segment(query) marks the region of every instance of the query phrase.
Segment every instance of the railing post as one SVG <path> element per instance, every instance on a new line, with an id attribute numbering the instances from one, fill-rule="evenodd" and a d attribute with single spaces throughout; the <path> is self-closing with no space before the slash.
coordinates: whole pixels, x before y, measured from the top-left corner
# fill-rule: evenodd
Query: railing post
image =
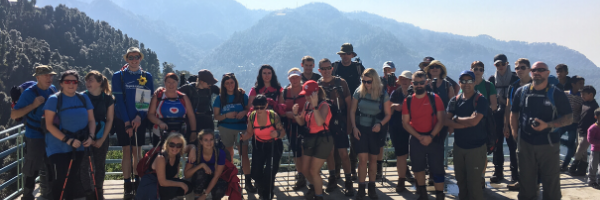
<path id="1" fill-rule="evenodd" d="M 23 162 L 19 162 L 24 156 L 24 152 L 23 147 L 22 147 L 17 150 L 17 174 L 18 178 L 17 185 L 17 191 L 21 191 L 24 187 L 24 176 L 20 176 L 22 168 L 24 165 L 24 160 L 23 158 Z M 23 139 L 23 135 L 20 135 L 22 131 L 22 128 L 20 127 L 16 130 L 19 131 L 15 134 L 19 134 L 16 139 L 17 143 L 17 145 L 23 144 L 24 140 Z"/>

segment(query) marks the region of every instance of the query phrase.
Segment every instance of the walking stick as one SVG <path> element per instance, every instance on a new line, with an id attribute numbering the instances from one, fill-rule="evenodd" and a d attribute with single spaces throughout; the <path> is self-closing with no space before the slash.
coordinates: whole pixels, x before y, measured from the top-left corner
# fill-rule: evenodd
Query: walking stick
<path id="1" fill-rule="evenodd" d="M 75 148 L 71 148 L 73 149 L 72 154 L 72 156 L 68 167 L 67 172 L 64 183 L 62 189 L 60 197 L 61 200 L 63 199 L 64 192 L 67 184 L 73 162 L 74 158 L 75 160 L 75 154 L 76 150 Z M 74 138 L 73 140 L 75 140 Z M 72 142 L 71 143 L 72 145 Z"/>
<path id="2" fill-rule="evenodd" d="M 133 164 L 134 166 L 133 157 L 133 145 L 130 137 L 129 139 L 130 143 L 130 167 L 131 171 L 130 176 L 131 181 L 130 182 L 133 194 L 135 195 L 134 181 L 135 181 L 134 169 Z M 134 133 L 135 135 L 135 132 Z M 137 141 L 136 142 L 137 144 Z"/>
<path id="3" fill-rule="evenodd" d="M 271 164 L 270 168 L 272 168 L 268 171 L 270 171 L 269 188 L 269 194 L 268 199 L 272 199 L 272 191 L 274 183 L 273 171 L 273 167 L 274 163 L 273 162 L 274 144 L 275 140 L 273 139 L 272 138 L 271 147 Z"/>
<path id="4" fill-rule="evenodd" d="M 245 182 L 244 181 L 245 177 L 243 176 L 245 175 L 243 171 L 243 153 L 242 155 L 243 149 L 243 141 L 241 132 L 239 132 L 240 137 L 239 144 L 240 142 L 239 150 L 240 160 L 241 178 L 241 184 L 240 188 L 241 192 L 240 193 L 243 200 L 243 193 L 244 189 L 243 187 Z"/>
<path id="5" fill-rule="evenodd" d="M 97 189 L 95 177 L 95 173 L 94 168 L 95 164 L 93 158 L 93 153 L 91 147 L 88 147 L 87 149 L 88 153 L 88 157 L 90 166 L 90 171 L 88 171 L 88 173 L 91 177 L 93 182 L 92 183 L 95 193 L 96 199 L 99 199 L 98 191 Z"/>

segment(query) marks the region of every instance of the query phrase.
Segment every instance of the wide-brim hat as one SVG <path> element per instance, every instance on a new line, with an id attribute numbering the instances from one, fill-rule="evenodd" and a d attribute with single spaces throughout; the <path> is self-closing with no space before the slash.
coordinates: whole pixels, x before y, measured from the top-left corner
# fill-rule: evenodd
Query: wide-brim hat
<path id="1" fill-rule="evenodd" d="M 42 65 L 35 67 L 35 72 L 32 76 L 44 75 L 49 74 L 56 75 L 57 73 L 52 70 L 54 69 L 50 66 L 46 65 Z"/>
<path id="2" fill-rule="evenodd" d="M 343 54 L 352 53 L 354 58 L 355 57 L 358 55 L 353 51 L 353 47 L 351 43 L 345 43 L 341 46 L 341 50 L 338 52 L 337 53 L 338 55 Z"/>
<path id="3" fill-rule="evenodd" d="M 445 65 L 441 63 L 441 62 L 437 60 L 432 60 L 434 61 L 431 61 L 429 65 L 424 68 L 423 71 L 426 71 L 424 72 L 428 73 L 429 69 L 430 66 L 437 65 L 441 66 L 442 71 L 440 75 L 440 76 L 443 80 L 447 75 L 447 71 Z"/>
<path id="4" fill-rule="evenodd" d="M 140 50 L 139 48 L 135 47 L 132 47 L 128 48 L 127 52 L 123 56 L 124 59 L 127 60 L 127 57 L 129 53 L 133 53 L 136 52 L 140 54 L 141 56 L 140 60 L 144 59 L 144 55 Z"/>
<path id="5" fill-rule="evenodd" d="M 213 74 L 208 70 L 207 69 L 203 69 L 198 72 L 198 79 L 207 83 L 208 84 L 212 85 L 218 82 L 218 80 L 214 78 Z"/>

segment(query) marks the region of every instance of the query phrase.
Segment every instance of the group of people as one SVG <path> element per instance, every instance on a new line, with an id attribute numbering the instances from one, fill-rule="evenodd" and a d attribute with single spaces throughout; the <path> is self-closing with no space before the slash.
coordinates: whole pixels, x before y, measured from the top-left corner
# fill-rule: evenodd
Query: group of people
<path id="1" fill-rule="evenodd" d="M 300 68 L 291 68 L 287 74 L 289 84 L 282 87 L 272 66 L 261 65 L 255 83 L 248 93 L 240 87 L 234 73 L 226 73 L 219 82 L 209 70 L 200 70 L 195 78 L 188 82 L 173 73 L 164 74 L 164 87 L 155 88 L 151 74 L 141 68 L 140 63 L 144 56 L 138 48 L 130 47 L 123 57 L 127 63 L 113 75 L 111 83 L 100 72 L 92 71 L 85 76 L 86 91 L 78 93 L 79 73 L 71 70 L 60 73 L 60 91 L 52 85 L 54 73 L 51 66 L 37 66 L 35 72 L 36 84 L 24 90 L 12 111 L 11 119 L 24 118 L 27 153 L 23 170 L 25 177 L 24 199 L 31 199 L 36 177 L 41 176 L 41 195 L 49 199 L 103 199 L 103 183 L 109 134 L 115 134 L 123 152 L 122 162 L 124 199 L 169 199 L 193 193 L 196 199 L 205 199 L 209 193 L 217 200 L 228 194 L 232 200 L 241 197 L 237 169 L 232 163 L 237 145 L 244 182 L 242 189 L 268 200 L 274 197 L 274 182 L 284 150 L 283 139 L 287 139 L 297 171 L 295 190 L 307 189 L 305 199 L 323 199 L 324 192 L 320 172 L 326 161 L 329 173 L 325 192 L 330 193 L 338 188 L 337 180 L 344 176 L 343 192 L 347 197 L 378 199 L 376 182 L 383 174 L 383 149 L 389 134 L 397 159 L 398 183 L 395 190 L 399 193 L 406 191 L 406 182 L 414 182 L 419 199 L 428 199 L 427 184 L 434 185 L 436 199 L 445 199 L 444 143 L 448 134 L 454 134 L 453 161 L 460 199 L 483 199 L 484 177 L 488 154 L 493 153 L 494 173 L 489 182 L 498 183 L 504 179 L 504 144 L 505 137 L 510 151 L 511 190 L 519 190 L 519 199 L 536 199 L 542 182 L 544 199 L 560 199 L 559 171 L 565 171 L 578 176 L 588 174 L 589 186 L 600 189 L 596 176 L 600 154 L 600 129 L 597 124 L 600 111 L 594 97 L 597 91 L 580 76 L 567 77 L 568 67 L 562 63 L 556 67 L 557 77 L 551 76 L 547 64 L 521 58 L 516 61 L 513 73 L 505 54 L 499 54 L 494 57 L 495 74 L 487 80 L 483 79 L 484 62 L 476 61 L 453 80 L 441 61 L 427 56 L 414 72 L 407 70 L 396 76 L 394 62 L 388 61 L 383 64 L 383 75 L 372 68 L 365 68 L 360 61 L 351 61 L 357 54 L 350 43 L 345 43 L 337 53 L 341 59 L 333 62 L 326 58 L 317 61 L 309 56 L 302 57 Z M 141 146 L 145 144 L 147 130 L 153 147 L 143 159 Z M 559 142 L 569 148 L 564 161 L 560 163 Z M 182 178 L 179 174 L 181 162 L 186 162 Z M 587 150 L 591 144 L 592 152 L 588 163 Z M 358 181 L 358 190 L 354 190 L 353 181 Z M 408 168 L 408 155 L 414 178 Z M 560 139 L 565 132 L 568 139 Z M 320 74 L 313 72 L 316 65 Z M 187 153 L 188 161 L 182 161 Z"/>

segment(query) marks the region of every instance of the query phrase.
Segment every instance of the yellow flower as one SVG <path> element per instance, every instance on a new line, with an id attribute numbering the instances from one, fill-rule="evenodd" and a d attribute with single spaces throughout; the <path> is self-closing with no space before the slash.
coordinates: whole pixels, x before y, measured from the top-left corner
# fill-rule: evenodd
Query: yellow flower
<path id="1" fill-rule="evenodd" d="M 141 76 L 139 77 L 141 78 L 137 79 L 139 81 L 139 85 L 143 86 L 147 83 L 147 79 L 145 77 Z"/>

